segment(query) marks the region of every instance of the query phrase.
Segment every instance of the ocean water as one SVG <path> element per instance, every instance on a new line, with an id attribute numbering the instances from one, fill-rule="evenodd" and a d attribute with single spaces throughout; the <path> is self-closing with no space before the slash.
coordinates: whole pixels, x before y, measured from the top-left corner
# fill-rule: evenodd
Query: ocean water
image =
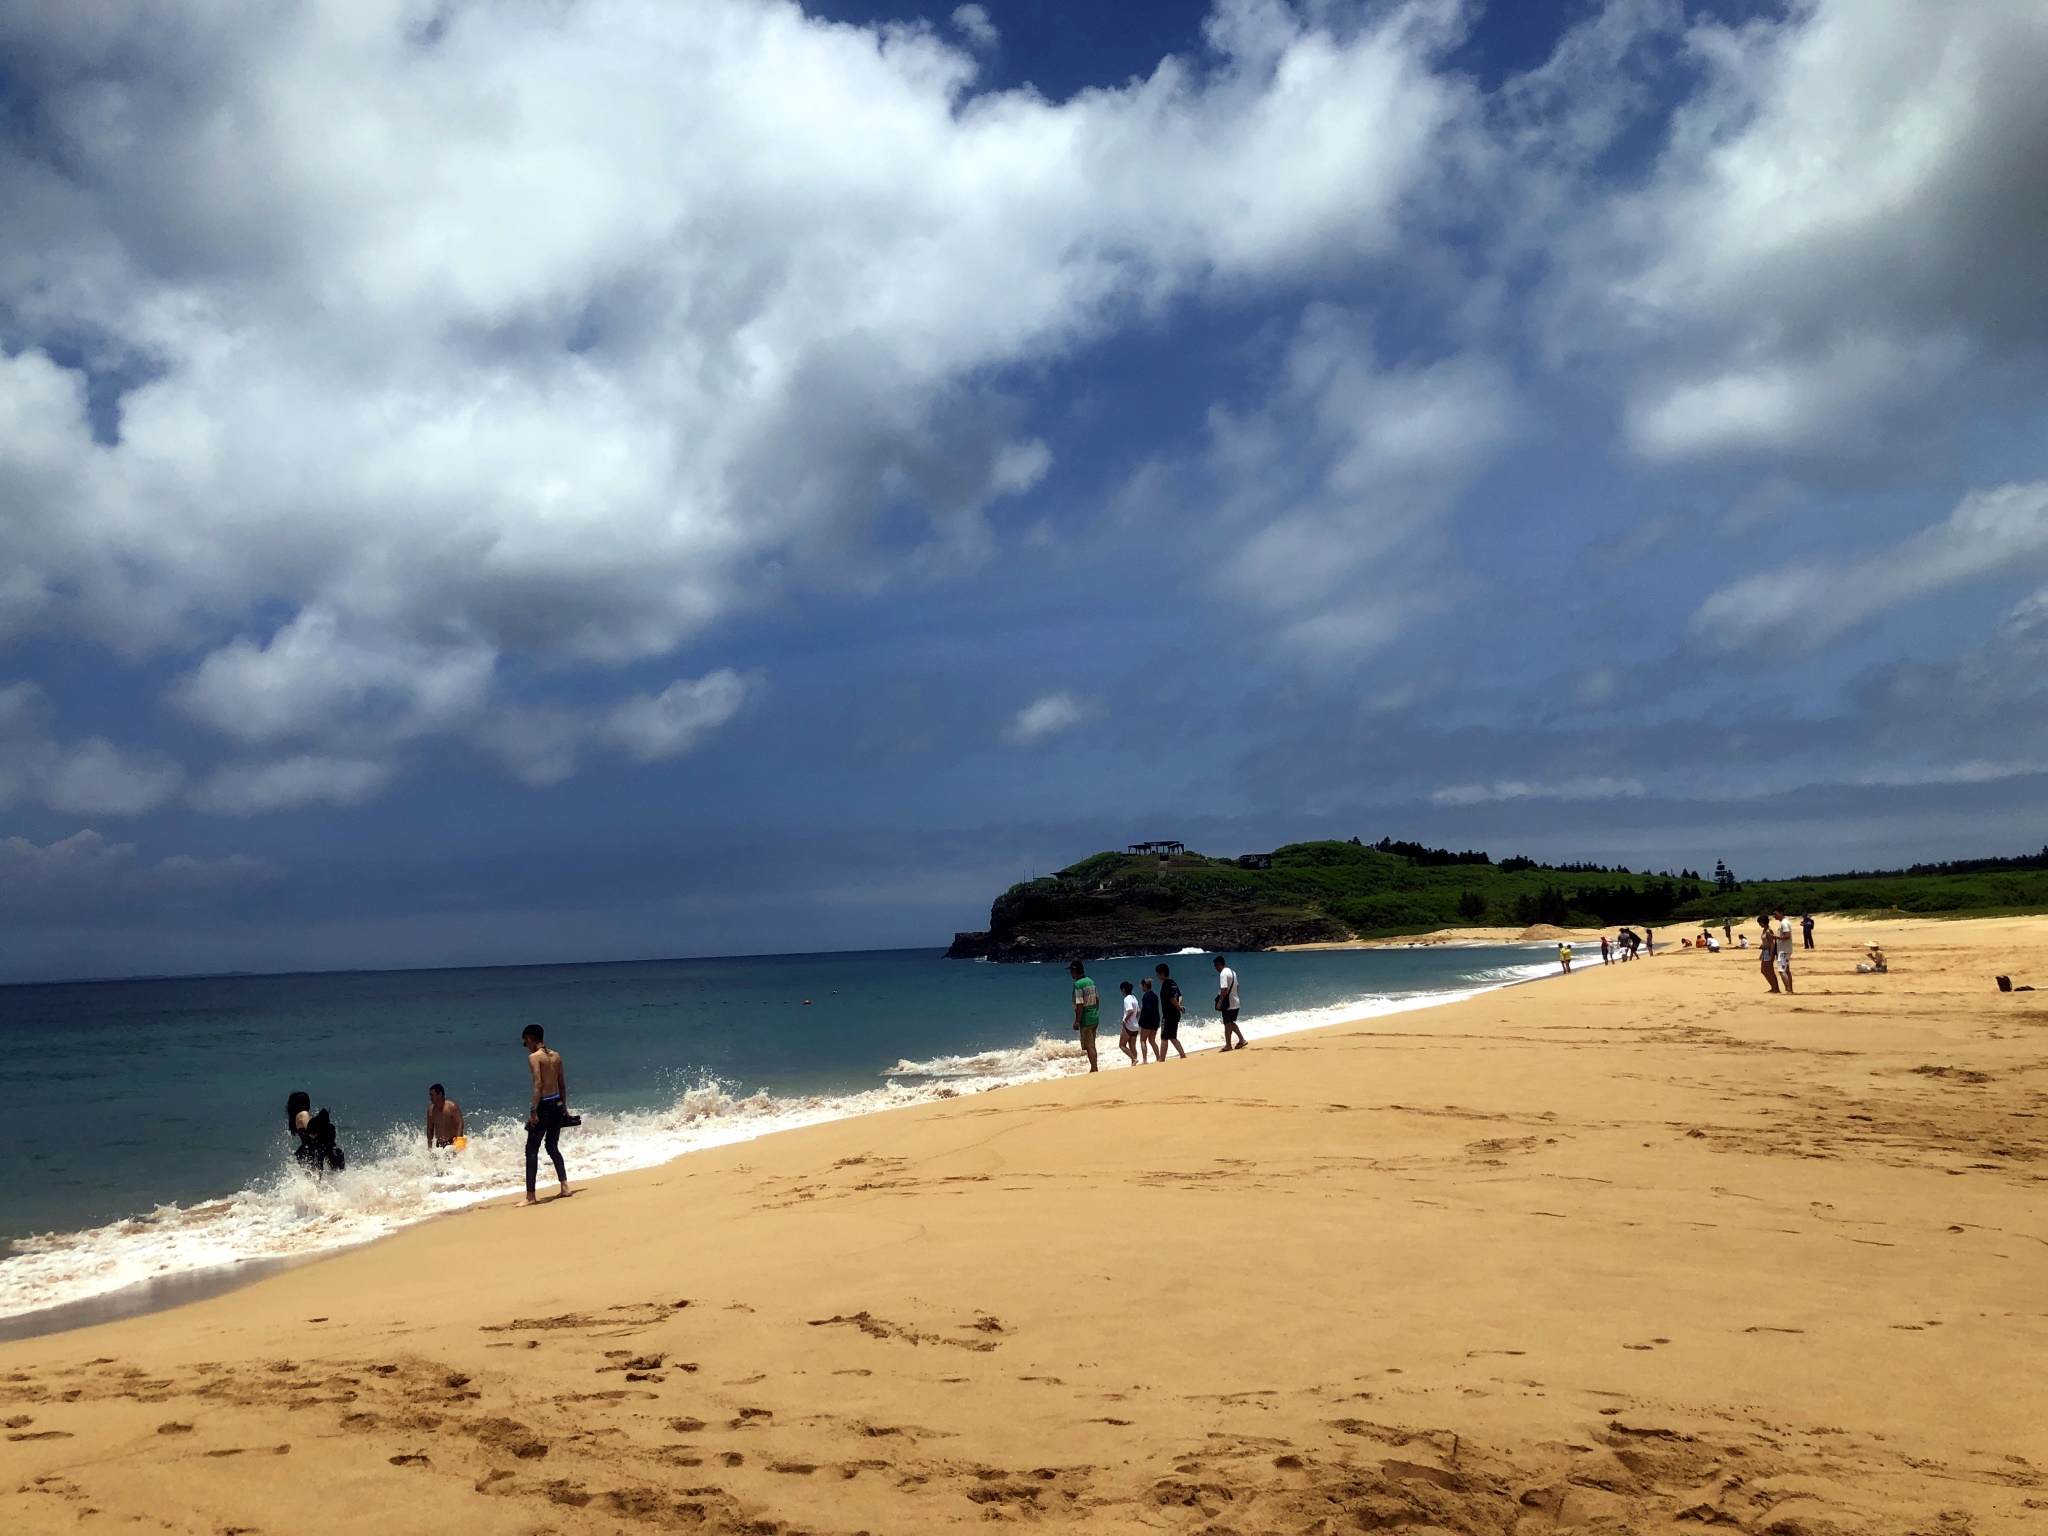
<path id="1" fill-rule="evenodd" d="M 0 1320 L 260 1261 L 295 1258 L 372 1239 L 435 1214 L 521 1189 L 528 1076 L 519 1033 L 536 1022 L 565 1057 L 572 1108 L 585 1122 L 561 1137 L 572 1182 L 783 1129 L 1086 1070 L 1073 1039 L 1064 967 L 947 961 L 935 950 L 480 969 L 123 981 L 0 987 L 0 1033 L 14 1086 L 0 1130 Z M 1431 948 L 1232 956 L 1241 978 L 1245 1032 L 1252 1041 L 1361 1013 L 1390 1013 L 1549 973 L 1549 950 L 1520 947 Z M 300 1087 L 333 1113 L 350 1166 L 317 1182 L 291 1162 L 283 1103 Z M 1194 953 L 1165 957 L 1193 1005 L 1181 1037 L 1191 1052 L 1220 1042 L 1208 957 Z M 429 1152 L 424 1137 L 426 1087 L 438 1080 L 465 1109 L 470 1144 L 461 1154 Z M 1156 956 L 1094 962 L 1104 1002 L 1104 1069 L 1128 1069 L 1114 1044 L 1118 981 L 1150 975 Z"/>

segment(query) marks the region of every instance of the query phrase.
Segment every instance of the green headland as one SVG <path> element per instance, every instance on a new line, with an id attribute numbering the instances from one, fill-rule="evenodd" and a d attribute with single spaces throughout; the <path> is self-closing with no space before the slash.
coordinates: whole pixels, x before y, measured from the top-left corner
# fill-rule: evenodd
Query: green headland
<path id="1" fill-rule="evenodd" d="M 1788 912 L 1891 912 L 1939 916 L 1983 916 L 2048 910 L 2048 846 L 2039 854 L 1762 881 L 1742 881 L 1728 870 L 1639 871 L 1587 863 L 1545 865 L 1523 856 L 1500 859 L 1384 839 L 1373 845 L 1354 839 L 1294 843 L 1260 855 L 1212 858 L 1170 842 L 1097 853 L 1053 875 L 1013 885 L 994 900 L 987 931 L 958 934 L 948 954 L 958 959 L 1041 960 L 1199 948 L 1238 952 L 1290 944 L 1423 935 L 1450 928 L 1668 926 L 1751 919 L 1780 905 Z"/>

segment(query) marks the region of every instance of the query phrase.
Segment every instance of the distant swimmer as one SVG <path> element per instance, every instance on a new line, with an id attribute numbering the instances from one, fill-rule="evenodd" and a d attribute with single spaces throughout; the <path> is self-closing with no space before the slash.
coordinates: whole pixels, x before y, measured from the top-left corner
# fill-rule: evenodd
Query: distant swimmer
<path id="1" fill-rule="evenodd" d="M 522 1033 L 522 1046 L 527 1052 L 532 1084 L 532 1103 L 526 1123 L 525 1167 L 526 1171 L 526 1205 L 537 1205 L 536 1190 L 539 1151 L 544 1144 L 557 1175 L 562 1199 L 572 1194 L 566 1180 L 566 1168 L 557 1143 L 567 1117 L 566 1072 L 561 1054 L 545 1045 L 542 1026 L 528 1025 Z"/>
<path id="2" fill-rule="evenodd" d="M 1085 967 L 1080 960 L 1070 962 L 1074 1016 L 1073 1027 L 1090 1064 L 1091 1073 L 1099 1070 L 1096 1038 L 1100 1020 L 1099 994 L 1095 983 L 1087 976 Z"/>
<path id="3" fill-rule="evenodd" d="M 1227 964 L 1224 956 L 1218 955 L 1212 960 L 1217 976 L 1218 989 L 1215 1006 L 1224 1023 L 1224 1041 L 1222 1049 L 1226 1051 L 1233 1049 L 1232 1038 L 1236 1040 L 1235 1049 L 1243 1049 L 1247 1043 L 1237 1023 L 1241 1008 L 1238 974 Z"/>
<path id="4" fill-rule="evenodd" d="M 466 1139 L 464 1119 L 459 1103 L 448 1098 L 443 1085 L 436 1083 L 429 1087 L 428 1096 L 429 1102 L 426 1119 L 426 1133 L 428 1144 L 433 1147 L 448 1148 Z"/>
<path id="5" fill-rule="evenodd" d="M 328 1171 L 341 1171 L 347 1162 L 339 1145 L 329 1110 L 323 1107 L 314 1111 L 310 1095 L 303 1091 L 296 1091 L 287 1096 L 287 1127 L 296 1139 L 294 1158 L 318 1177 Z"/>
<path id="6" fill-rule="evenodd" d="M 1164 1061 L 1164 1049 L 1170 1044 L 1184 1060 L 1186 1053 L 1178 1038 L 1178 1030 L 1184 1014 L 1185 1003 L 1181 986 L 1171 977 L 1169 966 L 1163 962 L 1154 966 L 1159 982 L 1160 1023 L 1159 1060 Z"/>
<path id="7" fill-rule="evenodd" d="M 1119 1047 L 1133 1065 L 1140 1064 L 1139 1047 L 1140 1006 L 1134 992 L 1133 984 L 1128 981 L 1119 983 L 1122 999 L 1122 1011 Z"/>

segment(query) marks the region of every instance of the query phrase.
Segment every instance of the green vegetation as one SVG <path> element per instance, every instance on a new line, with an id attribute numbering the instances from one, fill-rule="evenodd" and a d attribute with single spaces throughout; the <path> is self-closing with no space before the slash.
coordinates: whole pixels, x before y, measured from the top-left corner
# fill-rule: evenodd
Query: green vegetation
<path id="1" fill-rule="evenodd" d="M 2048 848 L 2041 855 L 1762 882 L 1741 882 L 1722 865 L 1708 878 L 1690 870 L 1654 874 L 1588 864 L 1545 866 L 1523 856 L 1501 860 L 1386 840 L 1372 846 L 1355 840 L 1291 843 L 1266 856 L 1236 860 L 1197 855 L 1101 852 L 1053 875 L 1013 886 L 994 901 L 988 933 L 959 935 L 953 954 L 1019 958 L 1176 948 L 1186 944 L 1239 949 L 1325 938 L 1394 936 L 1457 926 L 1655 926 L 1749 918 L 1781 905 L 1791 913 L 1885 911 L 1962 916 L 2048 910 Z"/>

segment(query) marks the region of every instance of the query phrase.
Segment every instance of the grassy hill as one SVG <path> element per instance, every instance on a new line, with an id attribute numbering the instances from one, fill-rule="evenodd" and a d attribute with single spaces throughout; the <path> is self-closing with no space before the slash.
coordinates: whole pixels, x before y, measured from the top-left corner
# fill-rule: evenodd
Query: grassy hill
<path id="1" fill-rule="evenodd" d="M 994 901 L 987 932 L 959 934 L 950 953 L 962 958 L 1053 959 L 1198 947 L 1241 951 L 1285 943 L 1417 933 L 1455 926 L 1567 926 L 1666 925 L 1752 916 L 1781 904 L 1791 912 L 1888 910 L 1957 916 L 2048 909 L 2048 855 L 1764 882 L 1718 884 L 1694 871 L 1652 873 L 1582 864 L 1553 866 L 1384 840 L 1373 846 L 1355 840 L 1294 843 L 1255 859 L 1100 852 L 1054 875 L 1012 886 Z"/>

